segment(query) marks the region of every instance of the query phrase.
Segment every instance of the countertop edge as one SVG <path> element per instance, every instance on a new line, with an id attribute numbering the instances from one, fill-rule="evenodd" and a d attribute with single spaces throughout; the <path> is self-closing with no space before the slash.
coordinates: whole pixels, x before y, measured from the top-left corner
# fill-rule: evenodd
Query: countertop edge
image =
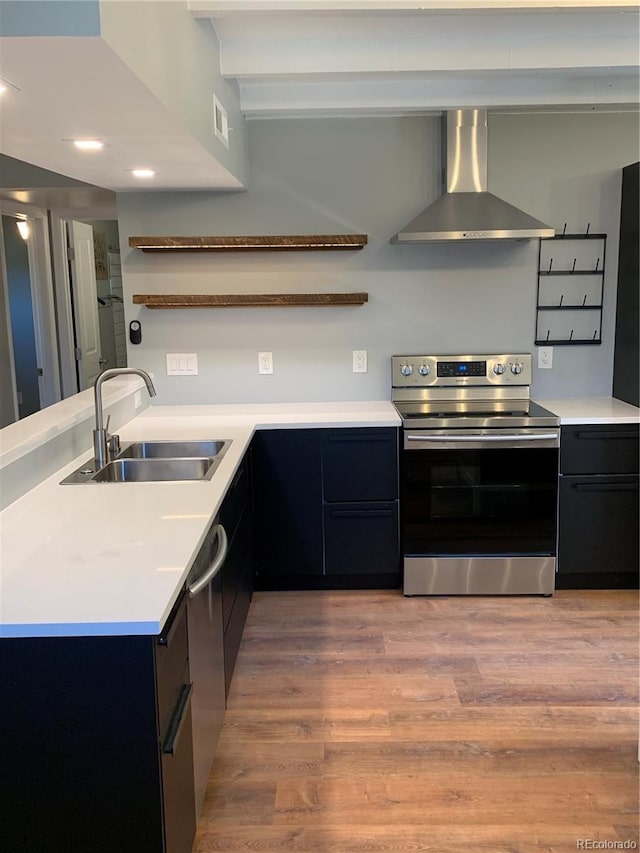
<path id="1" fill-rule="evenodd" d="M 536 398 L 535 402 L 552 412 L 559 418 L 561 425 L 582 424 L 589 425 L 640 424 L 640 409 L 630 404 L 612 397 L 594 397 L 592 398 L 562 398 L 546 399 Z"/>

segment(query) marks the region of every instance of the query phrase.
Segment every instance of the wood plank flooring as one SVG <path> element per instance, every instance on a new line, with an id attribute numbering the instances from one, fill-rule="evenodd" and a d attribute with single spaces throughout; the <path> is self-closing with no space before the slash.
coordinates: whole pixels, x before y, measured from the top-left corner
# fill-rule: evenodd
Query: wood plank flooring
<path id="1" fill-rule="evenodd" d="M 518 597 L 404 598 L 399 592 L 263 592 L 254 595 L 233 681 L 226 716 L 193 850 L 256 853 L 475 853 L 564 853 L 581 849 L 617 849 L 613 842 L 638 850 L 638 595 L 637 591 L 559 591 L 552 598 Z"/>

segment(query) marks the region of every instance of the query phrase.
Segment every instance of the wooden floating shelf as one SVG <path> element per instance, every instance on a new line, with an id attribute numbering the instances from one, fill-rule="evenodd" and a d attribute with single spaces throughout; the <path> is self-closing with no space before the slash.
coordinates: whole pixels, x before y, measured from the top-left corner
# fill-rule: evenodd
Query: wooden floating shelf
<path id="1" fill-rule="evenodd" d="M 133 304 L 141 304 L 154 309 L 252 307 L 349 306 L 358 306 L 368 302 L 368 292 L 355 292 L 353 293 L 319 293 L 297 294 L 198 294 L 194 295 L 136 294 L 132 296 Z"/>
<path id="2" fill-rule="evenodd" d="M 367 244 L 367 234 L 339 234 L 337 235 L 287 235 L 265 236 L 231 236 L 153 237 L 137 236 L 129 238 L 129 246 L 147 252 L 219 252 L 242 251 L 293 251 L 316 250 L 360 250 Z"/>

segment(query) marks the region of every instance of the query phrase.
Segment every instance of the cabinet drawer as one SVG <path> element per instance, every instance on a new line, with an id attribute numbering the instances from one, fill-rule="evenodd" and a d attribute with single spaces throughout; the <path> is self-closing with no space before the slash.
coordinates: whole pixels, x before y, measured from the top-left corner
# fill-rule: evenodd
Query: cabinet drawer
<path id="1" fill-rule="evenodd" d="M 399 571 L 399 546 L 398 501 L 379 502 L 338 503 L 324 506 L 325 546 L 325 573 L 345 575 L 395 573 Z"/>
<path id="2" fill-rule="evenodd" d="M 326 502 L 395 500 L 398 496 L 398 430 L 394 428 L 368 428 L 364 429 L 345 429 L 325 432 L 322 441 L 322 465 L 323 497 Z"/>
<path id="3" fill-rule="evenodd" d="M 157 699 L 160 738 L 164 737 L 188 674 L 188 646 L 186 596 L 173 610 L 163 632 L 157 639 L 155 652 L 156 658 Z"/>
<path id="4" fill-rule="evenodd" d="M 165 832 L 165 842 L 164 853 L 183 853 L 191 847 L 195 835 L 196 825 L 194 788 L 193 730 L 191 705 L 192 689 L 189 680 L 188 669 L 185 665 L 180 693 L 166 732 L 162 738 L 162 792 Z"/>
<path id="5" fill-rule="evenodd" d="M 614 573 L 637 572 L 639 556 L 638 539 L 639 482 L 638 477 L 621 475 L 615 476 L 601 475 L 597 476 L 564 476 L 560 478 L 559 503 L 558 570 L 561 574 L 572 573 Z"/>
<path id="6" fill-rule="evenodd" d="M 639 469 L 639 426 L 635 424 L 615 424 L 611 425 L 581 425 L 563 426 L 561 432 L 560 467 L 562 474 L 637 474 Z"/>

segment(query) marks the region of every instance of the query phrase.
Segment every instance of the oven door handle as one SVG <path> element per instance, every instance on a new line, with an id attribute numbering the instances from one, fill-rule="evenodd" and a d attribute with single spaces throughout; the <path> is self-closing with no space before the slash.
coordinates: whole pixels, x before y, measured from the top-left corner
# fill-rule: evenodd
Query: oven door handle
<path id="1" fill-rule="evenodd" d="M 420 442 L 424 444 L 439 444 L 443 443 L 456 444 L 466 444 L 473 443 L 477 444 L 494 443 L 525 442 L 558 441 L 560 437 L 556 431 L 551 433 L 527 434 L 474 435 L 454 436 L 449 435 L 441 436 L 414 435 L 408 434 L 405 435 L 405 440 L 409 442 L 411 441 Z"/>

